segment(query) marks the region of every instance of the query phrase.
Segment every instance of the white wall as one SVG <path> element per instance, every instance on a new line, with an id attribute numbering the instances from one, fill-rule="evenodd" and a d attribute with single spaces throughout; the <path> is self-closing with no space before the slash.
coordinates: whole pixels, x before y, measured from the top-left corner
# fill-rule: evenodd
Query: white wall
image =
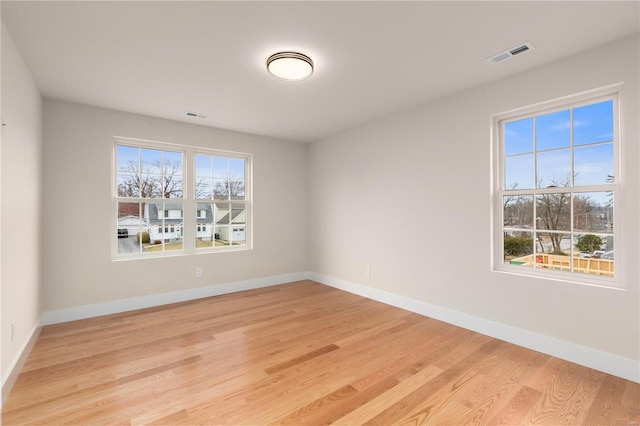
<path id="1" fill-rule="evenodd" d="M 307 248 L 306 165 L 308 148 L 304 145 L 205 127 L 58 101 L 44 100 L 44 155 L 43 237 L 44 245 L 43 270 L 43 311 L 47 312 L 221 284 L 307 271 Z M 253 154 L 254 236 L 254 250 L 246 251 L 121 261 L 112 261 L 110 249 L 113 237 L 111 189 L 113 137 L 118 136 L 223 149 Z M 195 278 L 196 266 L 203 267 L 203 278 Z M 281 232 L 284 226 L 297 232 Z M 85 233 L 67 232 L 83 228 Z"/>
<path id="2" fill-rule="evenodd" d="M 640 323 L 638 251 L 640 216 L 639 140 L 638 119 L 639 44 L 636 36 L 504 80 L 431 103 L 310 146 L 309 157 L 310 271 L 345 282 L 388 292 L 483 319 L 632 360 L 640 360 Z M 622 212 L 627 236 L 624 246 L 616 249 L 628 255 L 624 269 L 616 271 L 622 276 L 625 289 L 621 290 L 516 276 L 491 271 L 491 160 L 490 119 L 494 114 L 612 84 L 625 81 L 621 94 L 623 133 L 625 152 L 622 160 L 626 173 L 626 205 Z M 365 265 L 371 265 L 371 277 L 365 275 Z"/>
<path id="3" fill-rule="evenodd" d="M 40 222 L 41 206 L 42 156 L 42 101 L 38 90 L 10 35 L 2 22 L 2 98 L 2 123 L 6 124 L 2 129 L 0 192 L 1 196 L 1 246 L 0 251 L 1 277 L 1 314 L 0 323 L 2 328 L 1 355 L 1 372 L 4 385 L 9 373 L 39 322 L 40 315 L 41 243 L 42 239 Z M 15 323 L 15 338 L 11 341 L 11 323 Z"/>

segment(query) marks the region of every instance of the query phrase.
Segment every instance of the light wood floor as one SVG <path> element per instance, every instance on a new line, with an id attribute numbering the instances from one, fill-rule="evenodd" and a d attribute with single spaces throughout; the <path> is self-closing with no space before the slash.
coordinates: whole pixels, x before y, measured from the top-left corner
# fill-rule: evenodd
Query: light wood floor
<path id="1" fill-rule="evenodd" d="M 640 385 L 377 302 L 308 281 L 45 327 L 3 410 L 3 424 L 181 424 L 330 424 L 529 424 L 604 424 L 637 425 L 640 418 Z"/>

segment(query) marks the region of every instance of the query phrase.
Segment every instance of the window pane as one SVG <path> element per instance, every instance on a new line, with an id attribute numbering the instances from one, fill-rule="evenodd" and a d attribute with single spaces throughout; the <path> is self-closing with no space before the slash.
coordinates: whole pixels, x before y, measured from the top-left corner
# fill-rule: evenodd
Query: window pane
<path id="1" fill-rule="evenodd" d="M 609 183 L 613 183 L 614 167 L 614 149 L 613 144 L 605 144 L 601 145 L 596 145 L 574 148 L 574 165 L 575 181 L 574 185 L 599 185 Z"/>
<path id="2" fill-rule="evenodd" d="M 234 224 L 246 224 L 246 206 L 243 204 L 232 204 L 232 208 L 231 223 Z"/>
<path id="3" fill-rule="evenodd" d="M 571 242 L 569 233 L 561 233 L 540 231 L 536 233 L 535 247 L 538 254 L 552 254 L 560 256 L 563 256 L 562 261 L 567 262 L 569 261 L 568 256 L 571 250 Z M 552 259 L 545 259 L 545 262 L 535 261 L 538 263 L 552 264 Z"/>
<path id="4" fill-rule="evenodd" d="M 246 243 L 245 228 L 244 226 L 233 226 L 230 228 L 231 232 L 231 245 L 245 245 Z"/>
<path id="5" fill-rule="evenodd" d="M 142 231 L 143 223 L 141 217 L 141 207 L 140 203 L 118 203 L 117 240 L 118 238 L 118 254 L 137 253 L 141 252 L 141 246 L 136 240 L 136 234 Z"/>
<path id="6" fill-rule="evenodd" d="M 214 231 L 215 245 L 216 247 L 221 246 L 228 246 L 231 244 L 230 241 L 231 235 L 229 226 L 216 226 Z"/>
<path id="7" fill-rule="evenodd" d="M 513 196 L 503 196 L 504 225 L 505 227 L 533 229 L 533 195 L 515 195 Z"/>
<path id="8" fill-rule="evenodd" d="M 158 150 L 150 149 L 145 149 L 141 149 L 142 171 L 143 173 L 160 174 L 162 171 L 162 151 Z"/>
<path id="9" fill-rule="evenodd" d="M 134 229 L 130 229 L 130 236 L 125 240 L 119 240 L 119 244 L 118 248 L 120 253 L 140 253 L 146 251 L 145 249 L 149 244 L 149 229 L 145 227 Z M 122 241 L 123 243 L 121 246 L 120 242 Z"/>
<path id="10" fill-rule="evenodd" d="M 213 168 L 212 157 L 207 155 L 201 155 L 197 154 L 195 157 L 195 167 L 196 177 L 202 177 L 213 178 Z"/>
<path id="11" fill-rule="evenodd" d="M 615 252 L 613 246 L 613 236 L 609 235 L 595 234 L 576 234 L 576 244 L 574 250 L 573 260 L 574 272 L 613 277 L 615 270 L 614 266 L 615 260 Z"/>
<path id="12" fill-rule="evenodd" d="M 533 233 L 529 232 L 514 232 L 510 231 L 504 233 L 504 263 L 508 263 L 514 265 L 527 266 L 531 267 L 533 264 Z"/>
<path id="13" fill-rule="evenodd" d="M 143 247 L 145 252 L 156 252 L 183 249 L 183 203 L 147 203 L 145 209 L 145 219 L 150 225 L 148 230 L 149 234 L 149 242 Z"/>
<path id="14" fill-rule="evenodd" d="M 566 187 L 571 186 L 571 152 L 568 148 L 567 150 L 562 150 L 546 152 L 537 154 L 537 188 L 560 187 Z"/>
<path id="15" fill-rule="evenodd" d="M 570 195 L 567 193 L 553 193 L 549 194 L 541 194 L 536 197 L 537 202 L 536 209 L 537 228 L 551 230 L 570 231 Z"/>
<path id="16" fill-rule="evenodd" d="M 162 191 L 161 193 L 163 198 L 182 198 L 182 176 L 169 174 L 163 176 L 162 181 Z"/>
<path id="17" fill-rule="evenodd" d="M 139 148 L 119 145 L 117 147 L 117 171 L 129 171 L 133 170 L 137 171 L 139 163 Z"/>
<path id="18" fill-rule="evenodd" d="M 141 193 L 141 197 L 148 198 L 162 198 L 162 192 L 161 177 L 157 175 L 144 174 L 140 176 L 139 181 L 133 183 L 139 185 Z"/>
<path id="19" fill-rule="evenodd" d="M 590 232 L 613 233 L 613 194 L 606 192 L 590 192 L 588 193 L 576 193 L 573 198 L 574 231 L 585 232 Z"/>
<path id="20" fill-rule="evenodd" d="M 505 155 L 510 156 L 508 155 L 527 153 L 533 152 L 533 118 L 506 123 L 504 127 L 505 147 Z"/>
<path id="21" fill-rule="evenodd" d="M 602 257 L 603 253 L 607 251 L 613 251 L 613 239 L 608 235 L 593 233 L 582 233 L 580 234 L 575 234 L 575 244 L 574 251 L 579 257 L 586 258 L 591 258 L 593 257 L 598 258 Z M 613 252 L 606 256 L 613 257 Z M 607 245 L 609 239 L 610 250 Z"/>
<path id="22" fill-rule="evenodd" d="M 212 179 L 197 178 L 196 182 L 195 193 L 195 197 L 198 199 L 212 199 Z"/>
<path id="23" fill-rule="evenodd" d="M 245 159 L 239 159 L 232 158 L 230 161 L 230 179 L 245 180 Z"/>
<path id="24" fill-rule="evenodd" d="M 226 179 L 224 180 L 219 179 L 215 179 L 213 185 L 213 191 L 214 199 L 223 200 L 228 200 L 229 198 L 230 181 Z"/>
<path id="25" fill-rule="evenodd" d="M 574 145 L 581 145 L 602 142 L 606 142 L 613 141 L 613 100 L 606 101 L 577 108 L 574 109 L 574 120 L 573 124 L 574 132 Z"/>
<path id="26" fill-rule="evenodd" d="M 140 190 L 139 185 L 140 179 L 139 175 L 126 173 L 117 173 L 117 197 L 140 197 Z"/>
<path id="27" fill-rule="evenodd" d="M 164 175 L 171 174 L 182 175 L 183 165 L 183 160 L 182 153 L 178 152 L 168 151 L 164 151 Z"/>
<path id="28" fill-rule="evenodd" d="M 544 115 L 536 117 L 536 151 L 559 148 L 570 147 L 571 141 L 571 121 L 570 110 L 566 110 Z"/>
<path id="29" fill-rule="evenodd" d="M 149 230 L 151 243 L 157 242 L 161 243 L 163 239 L 163 228 L 165 224 L 164 222 L 165 208 L 163 203 L 146 203 L 144 207 L 144 220 L 150 226 Z M 168 215 L 168 210 L 166 214 Z"/>
<path id="30" fill-rule="evenodd" d="M 230 207 L 228 204 L 216 203 L 214 207 L 214 221 L 216 225 L 226 224 L 230 224 Z"/>
<path id="31" fill-rule="evenodd" d="M 245 200 L 245 182 L 242 180 L 237 180 L 233 179 L 228 182 L 229 190 L 229 195 L 232 200 Z"/>
<path id="32" fill-rule="evenodd" d="M 534 176 L 533 155 L 522 155 L 524 156 L 507 157 L 505 160 L 505 190 L 516 189 L 530 189 L 534 187 Z"/>
<path id="33" fill-rule="evenodd" d="M 214 178 L 225 179 L 229 179 L 229 158 L 221 157 L 214 157 L 213 160 L 214 174 Z"/>
<path id="34" fill-rule="evenodd" d="M 164 165 L 163 174 L 161 182 L 162 187 L 161 191 L 163 198 L 182 198 L 183 194 L 182 179 L 182 157 L 180 153 L 164 152 Z"/>
<path id="35" fill-rule="evenodd" d="M 214 231 L 213 220 L 214 222 L 213 208 L 212 204 L 206 203 L 198 203 L 196 207 L 196 248 L 209 248 L 214 246 Z"/>

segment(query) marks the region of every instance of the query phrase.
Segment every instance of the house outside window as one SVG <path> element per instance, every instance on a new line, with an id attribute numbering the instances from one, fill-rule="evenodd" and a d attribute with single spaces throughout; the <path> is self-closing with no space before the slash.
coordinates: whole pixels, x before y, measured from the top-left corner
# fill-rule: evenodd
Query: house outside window
<path id="1" fill-rule="evenodd" d="M 494 269 L 522 274 L 600 284 L 613 285 L 617 282 L 616 269 L 620 256 L 616 251 L 621 233 L 615 208 L 621 197 L 619 161 L 618 94 L 609 92 L 580 97 L 516 113 L 496 116 L 494 226 Z"/>
<path id="2" fill-rule="evenodd" d="M 115 144 L 114 193 L 115 224 L 113 258 L 150 257 L 166 254 L 182 254 L 250 249 L 249 232 L 231 232 L 231 227 L 239 225 L 250 227 L 250 208 L 249 185 L 250 155 L 183 146 L 118 139 Z"/>
<path id="3" fill-rule="evenodd" d="M 247 173 L 248 167 L 247 159 L 234 157 L 198 153 L 195 157 L 195 196 L 198 201 L 197 208 L 198 213 L 197 220 L 198 224 L 204 225 L 198 233 L 197 249 L 204 249 L 215 247 L 240 247 L 248 245 L 246 232 L 233 232 L 233 228 L 241 225 L 246 226 L 248 221 Z"/>

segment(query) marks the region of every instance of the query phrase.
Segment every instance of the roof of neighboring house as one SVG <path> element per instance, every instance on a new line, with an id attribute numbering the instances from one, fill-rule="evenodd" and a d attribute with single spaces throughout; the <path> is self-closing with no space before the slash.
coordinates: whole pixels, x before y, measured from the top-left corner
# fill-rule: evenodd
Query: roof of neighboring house
<path id="1" fill-rule="evenodd" d="M 231 221 L 234 221 L 238 216 L 244 212 L 245 212 L 245 209 L 233 209 L 232 207 L 231 214 Z M 217 226 L 218 225 L 225 224 L 229 224 L 229 213 L 226 214 L 226 215 L 221 218 L 221 219 L 216 221 Z"/>
<path id="2" fill-rule="evenodd" d="M 149 203 L 147 209 L 145 209 L 146 219 L 148 219 L 150 225 L 161 225 L 164 220 L 164 224 L 179 224 L 183 223 L 183 218 L 164 218 L 159 216 L 158 203 Z M 206 212 L 206 218 L 197 217 L 197 224 L 208 223 L 213 223 L 213 214 L 210 204 L 205 204 L 204 209 Z M 183 205 L 179 203 L 165 203 L 164 207 L 167 210 L 182 210 Z M 198 210 L 202 210 L 200 207 Z"/>

